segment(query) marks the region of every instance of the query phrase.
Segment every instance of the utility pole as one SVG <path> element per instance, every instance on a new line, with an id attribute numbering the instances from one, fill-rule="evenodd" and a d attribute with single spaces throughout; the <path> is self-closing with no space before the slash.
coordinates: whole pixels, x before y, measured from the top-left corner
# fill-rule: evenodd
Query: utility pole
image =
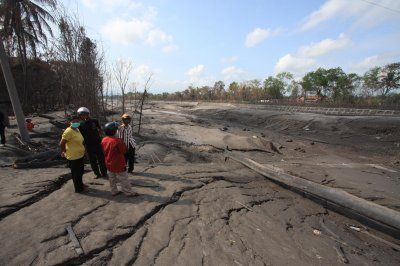
<path id="1" fill-rule="evenodd" d="M 8 91 L 9 95 L 12 105 L 15 117 L 16 117 L 17 123 L 22 140 L 26 142 L 30 142 L 29 134 L 25 126 L 25 117 L 19 100 L 17 91 L 15 85 L 8 59 L 6 54 L 2 39 L 0 37 L 0 62 Z"/>

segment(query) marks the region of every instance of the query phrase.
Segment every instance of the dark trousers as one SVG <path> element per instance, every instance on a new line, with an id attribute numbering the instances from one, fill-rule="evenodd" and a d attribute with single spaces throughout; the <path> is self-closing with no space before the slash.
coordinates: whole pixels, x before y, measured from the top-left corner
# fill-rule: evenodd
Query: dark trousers
<path id="1" fill-rule="evenodd" d="M 130 145 L 128 150 L 127 151 L 126 155 L 125 153 L 125 158 L 126 162 L 128 165 L 128 172 L 132 172 L 134 168 L 135 152 L 135 148 Z"/>
<path id="2" fill-rule="evenodd" d="M 87 145 L 87 153 L 89 157 L 90 164 L 93 171 L 96 176 L 103 176 L 103 177 L 107 176 L 107 171 L 103 150 L 100 144 L 96 145 L 91 145 L 89 148 Z"/>
<path id="3" fill-rule="evenodd" d="M 80 193 L 78 192 L 83 192 L 84 187 L 83 183 L 82 178 L 84 171 L 84 159 L 82 156 L 82 158 L 75 160 L 68 160 L 68 164 L 71 170 L 71 173 L 74 186 L 75 190 L 75 192 Z"/>
<path id="4" fill-rule="evenodd" d="M 1 144 L 5 144 L 6 143 L 5 132 L 5 128 L 0 126 L 0 132 Z"/>

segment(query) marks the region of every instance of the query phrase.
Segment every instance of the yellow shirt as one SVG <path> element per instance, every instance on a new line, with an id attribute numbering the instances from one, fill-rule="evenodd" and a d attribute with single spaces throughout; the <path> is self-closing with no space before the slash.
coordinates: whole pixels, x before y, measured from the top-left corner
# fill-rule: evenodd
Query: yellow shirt
<path id="1" fill-rule="evenodd" d="M 79 130 L 79 129 L 74 130 L 70 127 L 68 127 L 64 132 L 62 135 L 62 139 L 67 141 L 66 144 L 66 156 L 67 160 L 75 160 L 79 159 L 83 157 L 85 152 L 85 148 L 83 144 L 84 139 Z"/>

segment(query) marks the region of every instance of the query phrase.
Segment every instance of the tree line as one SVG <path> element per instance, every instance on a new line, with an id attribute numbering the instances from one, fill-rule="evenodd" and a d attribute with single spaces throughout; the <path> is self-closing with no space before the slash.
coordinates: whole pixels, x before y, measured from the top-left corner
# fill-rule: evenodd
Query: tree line
<path id="1" fill-rule="evenodd" d="M 300 103 L 307 99 L 307 95 L 315 95 L 314 99 L 318 99 L 319 102 L 341 105 L 381 105 L 400 106 L 400 96 L 399 92 L 400 84 L 400 63 L 395 62 L 381 67 L 373 67 L 362 75 L 354 73 L 347 73 L 340 67 L 327 69 L 323 68 L 319 68 L 313 71 L 307 73 L 300 79 L 295 79 L 293 74 L 288 72 L 283 72 L 273 76 L 269 76 L 263 80 L 256 79 L 239 82 L 233 81 L 227 87 L 223 81 L 216 81 L 213 86 L 206 86 L 196 87 L 191 85 L 185 90 L 172 93 L 151 94 L 151 99 L 157 100 L 200 101 L 229 101 L 254 103 L 259 102 Z"/>

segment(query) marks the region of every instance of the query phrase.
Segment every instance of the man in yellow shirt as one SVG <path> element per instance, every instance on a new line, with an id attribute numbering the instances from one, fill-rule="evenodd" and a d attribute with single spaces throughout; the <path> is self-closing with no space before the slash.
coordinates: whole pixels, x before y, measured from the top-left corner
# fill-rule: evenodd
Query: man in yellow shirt
<path id="1" fill-rule="evenodd" d="M 60 144 L 61 152 L 61 156 L 67 158 L 68 162 L 70 168 L 76 194 L 77 193 L 81 193 L 87 191 L 87 187 L 83 183 L 82 178 L 84 171 L 84 160 L 85 148 L 83 142 L 84 140 L 78 128 L 80 124 L 80 120 L 78 116 L 74 116 L 71 120 L 70 127 L 67 128 L 62 135 Z"/>

